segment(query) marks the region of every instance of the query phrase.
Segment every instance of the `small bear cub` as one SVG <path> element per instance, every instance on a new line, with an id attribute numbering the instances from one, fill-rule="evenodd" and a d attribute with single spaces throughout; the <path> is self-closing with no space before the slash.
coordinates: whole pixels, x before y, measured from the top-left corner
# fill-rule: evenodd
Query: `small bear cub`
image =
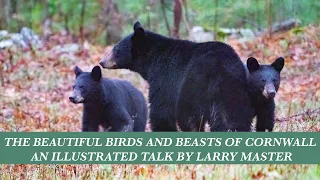
<path id="1" fill-rule="evenodd" d="M 94 67 L 91 72 L 84 72 L 77 66 L 73 69 L 76 76 L 72 94 L 69 98 L 71 102 L 76 104 L 83 103 L 82 131 L 98 131 L 100 124 L 104 129 L 106 131 L 145 131 L 147 116 L 147 106 L 146 101 L 142 93 L 127 81 L 119 80 L 113 80 L 106 78 L 102 78 L 101 70 L 99 66 Z"/>
<path id="2" fill-rule="evenodd" d="M 248 77 L 249 95 L 250 93 L 251 103 L 255 110 L 255 115 L 257 118 L 256 131 L 264 131 L 268 130 L 269 132 L 273 131 L 274 124 L 275 118 L 275 105 L 274 98 L 279 88 L 280 84 L 280 73 L 284 66 L 284 59 L 281 57 L 277 58 L 271 65 L 260 65 L 256 59 L 250 56 L 247 61 Z"/>

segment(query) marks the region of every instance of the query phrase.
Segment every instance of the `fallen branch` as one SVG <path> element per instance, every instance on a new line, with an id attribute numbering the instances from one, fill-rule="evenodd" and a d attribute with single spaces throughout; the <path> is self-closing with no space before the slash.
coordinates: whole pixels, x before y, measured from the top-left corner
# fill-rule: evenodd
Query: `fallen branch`
<path id="1" fill-rule="evenodd" d="M 319 114 L 320 116 L 320 108 L 316 108 L 318 109 L 311 110 L 309 109 L 302 113 L 297 114 L 284 118 L 276 118 L 276 121 L 279 122 L 283 122 L 288 121 L 293 118 L 296 118 L 302 116 L 309 116 L 309 117 L 314 114 Z"/>

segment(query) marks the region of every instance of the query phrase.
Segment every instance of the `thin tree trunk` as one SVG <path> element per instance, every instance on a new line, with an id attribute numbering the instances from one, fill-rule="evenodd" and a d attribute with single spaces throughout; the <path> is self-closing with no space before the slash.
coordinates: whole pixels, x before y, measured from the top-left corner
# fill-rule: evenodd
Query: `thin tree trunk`
<path id="1" fill-rule="evenodd" d="M 7 29 L 7 23 L 5 17 L 5 12 L 4 14 L 5 10 L 5 1 L 1 0 L 0 3 L 0 23 L 1 21 L 0 25 L 0 29 Z"/>
<path id="2" fill-rule="evenodd" d="M 52 24 L 51 15 L 49 11 L 49 0 L 45 0 L 43 1 L 44 5 L 44 10 L 43 15 L 44 13 L 43 26 L 43 36 L 45 40 L 48 40 L 49 37 L 52 33 Z"/>
<path id="3" fill-rule="evenodd" d="M 33 0 L 30 0 L 28 4 L 28 8 L 30 16 L 30 18 L 28 20 L 28 27 L 31 29 L 33 29 L 33 20 L 32 13 L 31 13 L 35 3 Z"/>
<path id="4" fill-rule="evenodd" d="M 187 25 L 187 29 L 186 30 L 188 35 L 190 35 L 191 28 L 190 24 L 189 19 L 188 9 L 187 0 L 183 0 L 184 4 L 184 13 L 185 11 L 184 16 L 186 18 L 184 18 Z"/>
<path id="5" fill-rule="evenodd" d="M 84 29 L 83 27 L 85 15 L 86 1 L 87 0 L 82 0 L 82 5 L 80 17 L 80 30 L 79 28 L 80 34 L 80 38 L 83 43 L 84 38 L 84 34 L 83 29 Z"/>
<path id="6" fill-rule="evenodd" d="M 4 12 L 4 16 L 7 27 L 8 30 L 11 31 L 10 20 L 11 22 L 11 0 L 5 0 Z"/>
<path id="7" fill-rule="evenodd" d="M 186 11 L 187 13 L 187 9 L 185 5 L 183 4 L 186 4 L 186 0 L 180 0 L 180 4 L 183 5 L 182 11 L 183 11 L 185 12 L 181 14 L 183 14 L 182 19 L 186 28 L 187 32 L 188 36 L 189 35 L 191 30 L 188 20 L 187 15 Z"/>
<path id="8" fill-rule="evenodd" d="M 112 44 L 118 42 L 121 38 L 122 28 L 121 23 L 122 25 L 122 14 L 120 14 L 116 3 L 112 0 L 104 0 L 102 15 L 102 22 L 105 26 L 106 36 L 106 43 L 108 44 Z"/>
<path id="9" fill-rule="evenodd" d="M 261 22 L 260 18 L 261 20 L 260 11 L 257 11 L 257 21 L 256 22 L 258 30 L 259 32 L 261 29 Z M 256 0 L 255 4 L 256 4 L 257 7 L 259 3 L 259 0 Z"/>
<path id="10" fill-rule="evenodd" d="M 69 15 L 65 14 L 64 15 L 65 29 L 68 36 L 70 32 L 69 33 L 68 20 L 68 16 Z"/>
<path id="11" fill-rule="evenodd" d="M 152 6 L 148 0 L 147 2 L 147 9 L 146 7 L 147 15 L 147 25 L 148 29 L 152 30 L 151 27 L 151 21 L 150 14 Z"/>
<path id="12" fill-rule="evenodd" d="M 173 37 L 178 38 L 179 38 L 180 34 L 179 33 L 180 22 L 181 22 L 182 9 L 180 0 L 175 0 L 174 11 L 174 22 Z"/>
<path id="13" fill-rule="evenodd" d="M 163 0 L 161 0 L 161 7 L 165 23 L 168 33 L 168 36 L 171 36 L 171 31 L 169 23 L 167 17 L 165 7 L 165 1 Z"/>
<path id="14" fill-rule="evenodd" d="M 218 14 L 219 0 L 215 0 L 215 9 L 214 24 L 214 39 L 216 40 L 218 36 L 218 34 L 217 30 L 218 28 L 217 29 L 218 20 Z"/>
<path id="15" fill-rule="evenodd" d="M 187 0 L 183 0 L 184 7 L 184 11 L 185 13 L 184 12 L 185 18 L 189 25 L 189 20 L 188 15 L 189 17 L 188 10 Z"/>
<path id="16" fill-rule="evenodd" d="M 12 3 L 11 8 L 12 6 L 11 14 L 15 14 L 18 13 L 18 9 L 17 6 L 18 8 L 17 3 L 18 0 L 12 0 L 12 1 L 11 5 Z"/>
<path id="17" fill-rule="evenodd" d="M 266 15 L 267 13 L 268 26 L 268 30 L 269 38 L 271 38 L 272 34 L 272 21 L 271 6 L 271 0 L 267 0 L 266 3 L 267 3 L 266 5 L 267 9 L 266 7 L 267 12 Z"/>
<path id="18" fill-rule="evenodd" d="M 50 15 L 49 14 L 49 0 L 43 0 L 43 8 L 44 6 L 43 15 L 44 19 L 43 20 L 43 24 Z"/>

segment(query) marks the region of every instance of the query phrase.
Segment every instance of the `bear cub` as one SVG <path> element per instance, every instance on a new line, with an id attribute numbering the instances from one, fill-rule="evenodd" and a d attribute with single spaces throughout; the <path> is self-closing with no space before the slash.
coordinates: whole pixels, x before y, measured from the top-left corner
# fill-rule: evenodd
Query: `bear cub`
<path id="1" fill-rule="evenodd" d="M 274 61 L 271 65 L 260 65 L 256 59 L 250 56 L 247 61 L 248 77 L 249 95 L 250 93 L 251 103 L 255 110 L 255 115 L 257 118 L 256 131 L 264 131 L 268 130 L 269 132 L 273 131 L 274 124 L 275 118 L 275 105 L 274 98 L 279 88 L 280 82 L 280 73 L 284 66 L 284 58 L 280 57 Z"/>
<path id="2" fill-rule="evenodd" d="M 130 83 L 122 80 L 112 80 L 107 78 L 103 78 L 100 67 L 95 65 L 91 72 L 84 72 L 77 66 L 73 69 L 76 76 L 72 94 L 69 98 L 71 102 L 76 104 L 83 103 L 82 131 L 98 131 L 99 125 L 103 127 L 105 131 L 145 131 L 147 116 L 147 105 L 143 94 Z"/>

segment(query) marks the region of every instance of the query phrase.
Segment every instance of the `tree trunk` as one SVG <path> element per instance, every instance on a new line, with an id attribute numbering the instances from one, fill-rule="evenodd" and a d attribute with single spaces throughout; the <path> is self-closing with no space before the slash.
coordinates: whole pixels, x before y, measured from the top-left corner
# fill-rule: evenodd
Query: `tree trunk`
<path id="1" fill-rule="evenodd" d="M 66 14 L 64 14 L 64 19 L 66 34 L 69 35 L 70 33 L 68 25 L 69 23 L 68 24 L 69 19 L 68 21 L 68 15 Z"/>
<path id="2" fill-rule="evenodd" d="M 11 14 L 15 14 L 18 13 L 18 3 L 17 5 L 18 1 L 19 0 L 12 0 L 12 6 L 11 4 L 12 9 L 11 7 L 12 11 L 11 9 Z"/>
<path id="3" fill-rule="evenodd" d="M 183 14 L 182 12 L 183 16 L 182 14 L 182 20 L 186 28 L 187 32 L 188 36 L 189 35 L 191 30 L 190 31 L 190 27 L 188 19 L 188 15 L 187 11 L 188 11 L 186 4 L 187 4 L 186 0 L 180 0 L 181 7 L 183 6 L 182 10 Z"/>
<path id="4" fill-rule="evenodd" d="M 169 23 L 167 17 L 165 7 L 165 0 L 161 0 L 161 8 L 165 23 L 168 33 L 168 36 L 171 36 L 171 31 Z"/>
<path id="5" fill-rule="evenodd" d="M 187 0 L 183 0 L 184 7 L 184 11 L 185 13 L 184 14 L 185 18 L 189 25 L 189 19 L 188 15 L 189 17 L 188 10 Z"/>
<path id="6" fill-rule="evenodd" d="M 4 13 L 5 24 L 7 25 L 7 28 L 10 32 L 11 30 L 10 24 L 11 18 L 11 0 L 5 0 Z"/>
<path id="7" fill-rule="evenodd" d="M 149 0 L 147 2 L 146 8 L 145 8 L 147 12 L 146 11 L 147 15 L 147 24 L 148 30 L 149 28 L 152 32 L 151 25 L 151 21 L 150 14 L 152 6 L 152 5 Z"/>
<path id="8" fill-rule="evenodd" d="M 104 24 L 106 32 L 106 40 L 107 44 L 112 44 L 117 42 L 121 39 L 122 31 L 122 16 L 119 12 L 117 5 L 113 0 L 104 0 L 104 2 L 102 14 L 102 23 Z"/>
<path id="9" fill-rule="evenodd" d="M 214 39 L 216 40 L 218 36 L 218 30 L 217 26 L 218 22 L 218 14 L 219 0 L 215 0 L 215 9 L 214 24 Z"/>
<path id="10" fill-rule="evenodd" d="M 267 0 L 266 3 L 266 5 L 267 9 L 266 7 L 267 12 L 266 15 L 267 13 L 268 26 L 268 30 L 269 38 L 271 38 L 272 34 L 272 21 L 271 6 L 271 0 Z"/>
<path id="11" fill-rule="evenodd" d="M 256 24 L 257 24 L 257 28 L 260 32 L 261 28 L 261 17 L 260 13 L 261 15 L 260 11 L 257 11 L 257 17 L 256 15 L 257 19 Z M 257 7 L 259 3 L 259 0 L 255 0 L 256 2 L 255 3 Z"/>
<path id="12" fill-rule="evenodd" d="M 43 36 L 45 40 L 48 40 L 49 36 L 52 34 L 52 24 L 51 15 L 49 11 L 49 0 L 45 0 L 43 1 L 44 5 L 44 9 L 43 16 L 44 14 L 43 18 L 44 16 L 43 23 Z"/>
<path id="13" fill-rule="evenodd" d="M 28 20 L 28 27 L 31 29 L 33 29 L 33 23 L 32 19 L 33 21 L 32 13 L 31 13 L 35 3 L 33 0 L 30 0 L 28 4 L 28 6 L 29 16 L 30 16 Z"/>
<path id="14" fill-rule="evenodd" d="M 0 23 L 1 21 L 0 25 L 0 29 L 7 29 L 7 23 L 5 17 L 5 12 L 4 14 L 5 10 L 5 1 L 1 0 L 0 3 Z"/>
<path id="15" fill-rule="evenodd" d="M 182 8 L 180 0 L 175 0 L 174 11 L 174 24 L 173 33 L 173 37 L 178 38 L 180 37 L 179 31 L 181 19 L 182 13 Z"/>
<path id="16" fill-rule="evenodd" d="M 83 43 L 84 40 L 84 34 L 83 29 L 84 29 L 83 27 L 85 15 L 86 1 L 87 0 L 82 0 L 82 5 L 80 17 L 80 29 L 79 27 L 80 38 Z"/>

